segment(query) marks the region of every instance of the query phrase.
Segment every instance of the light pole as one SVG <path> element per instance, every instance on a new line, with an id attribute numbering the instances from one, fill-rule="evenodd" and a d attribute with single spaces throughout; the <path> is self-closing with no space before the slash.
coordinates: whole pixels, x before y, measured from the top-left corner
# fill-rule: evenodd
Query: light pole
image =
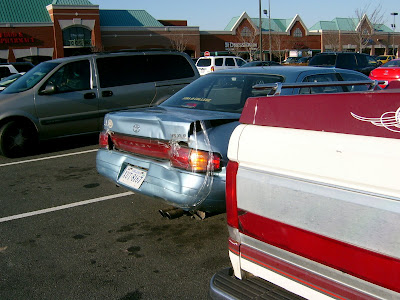
<path id="1" fill-rule="evenodd" d="M 269 9 L 268 7 L 269 13 L 268 17 L 269 19 L 269 60 L 272 61 L 272 55 L 271 38 L 271 13 L 270 4 L 270 0 L 268 1 L 269 3 Z"/>
<path id="2" fill-rule="evenodd" d="M 260 61 L 264 60 L 262 58 L 262 28 L 261 11 L 261 0 L 259 0 L 259 45 L 260 57 Z"/>
<path id="3" fill-rule="evenodd" d="M 393 55 L 395 55 L 395 29 L 396 31 L 395 17 L 399 14 L 396 12 L 392 12 L 391 15 L 393 15 L 393 24 L 391 24 L 391 26 L 393 30 Z"/>

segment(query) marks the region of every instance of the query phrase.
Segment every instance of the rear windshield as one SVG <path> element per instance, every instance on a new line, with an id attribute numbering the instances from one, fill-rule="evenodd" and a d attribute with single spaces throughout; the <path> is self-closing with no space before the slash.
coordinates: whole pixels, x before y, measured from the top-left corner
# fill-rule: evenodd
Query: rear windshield
<path id="1" fill-rule="evenodd" d="M 211 66 L 211 59 L 200 58 L 197 62 L 197 66 L 200 67 L 206 67 Z"/>
<path id="2" fill-rule="evenodd" d="M 161 104 L 161 106 L 178 107 L 182 107 L 194 109 L 217 111 L 232 112 L 240 113 L 248 97 L 264 96 L 268 95 L 271 90 L 254 90 L 252 87 L 257 84 L 262 84 L 279 82 L 283 82 L 284 78 L 278 75 L 238 74 L 217 74 L 213 73 L 198 79 L 177 93 Z"/>
<path id="3" fill-rule="evenodd" d="M 309 63 L 310 66 L 314 65 L 321 66 L 335 66 L 336 62 L 336 55 L 331 55 L 325 54 L 323 55 L 317 55 L 312 58 Z"/>

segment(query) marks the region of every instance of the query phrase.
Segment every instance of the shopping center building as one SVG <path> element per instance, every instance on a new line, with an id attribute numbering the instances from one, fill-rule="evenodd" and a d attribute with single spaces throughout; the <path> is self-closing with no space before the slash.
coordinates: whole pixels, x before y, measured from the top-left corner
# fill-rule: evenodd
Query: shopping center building
<path id="1" fill-rule="evenodd" d="M 366 15 L 362 19 L 338 18 L 331 21 L 321 21 L 308 29 L 298 14 L 291 19 L 270 19 L 266 17 L 261 19 L 261 48 L 260 44 L 260 18 L 252 18 L 245 12 L 231 20 L 224 30 L 216 31 L 201 31 L 199 27 L 187 25 L 187 20 L 158 20 L 143 10 L 121 10 L 103 9 L 87 0 L 0 0 L 0 62 L 30 61 L 36 64 L 45 60 L 80 54 L 127 49 L 174 49 L 187 52 L 193 58 L 201 56 L 205 51 L 219 54 L 232 53 L 247 59 L 259 59 L 261 50 L 263 54 L 262 59 L 268 59 L 270 52 L 274 60 L 282 60 L 289 56 L 308 56 L 321 51 L 361 51 L 373 54 L 391 54 L 400 42 L 400 35 L 383 24 L 371 24 Z"/>

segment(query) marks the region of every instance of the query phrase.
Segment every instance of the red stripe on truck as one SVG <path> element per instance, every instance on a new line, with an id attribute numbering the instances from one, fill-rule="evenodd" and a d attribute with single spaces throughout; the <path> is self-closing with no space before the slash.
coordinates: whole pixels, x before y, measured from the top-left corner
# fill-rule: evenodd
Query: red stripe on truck
<path id="1" fill-rule="evenodd" d="M 384 287 L 393 291 L 400 292 L 400 259 L 388 256 L 349 244 L 324 236 L 308 231 L 245 211 L 239 211 L 239 231 L 261 241 L 296 254 L 333 268 L 337 269 L 364 280 Z"/>

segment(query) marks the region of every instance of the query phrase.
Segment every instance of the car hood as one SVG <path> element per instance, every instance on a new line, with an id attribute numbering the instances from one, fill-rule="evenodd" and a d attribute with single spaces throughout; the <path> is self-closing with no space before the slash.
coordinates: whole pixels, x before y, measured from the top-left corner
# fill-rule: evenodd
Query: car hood
<path id="1" fill-rule="evenodd" d="M 240 118 L 240 114 L 236 113 L 223 112 L 183 108 L 162 106 L 122 111 L 110 113 L 105 116 L 104 123 L 104 129 L 117 133 L 150 138 L 167 141 L 188 142 L 193 133 L 204 132 L 213 127 L 236 121 Z"/>

